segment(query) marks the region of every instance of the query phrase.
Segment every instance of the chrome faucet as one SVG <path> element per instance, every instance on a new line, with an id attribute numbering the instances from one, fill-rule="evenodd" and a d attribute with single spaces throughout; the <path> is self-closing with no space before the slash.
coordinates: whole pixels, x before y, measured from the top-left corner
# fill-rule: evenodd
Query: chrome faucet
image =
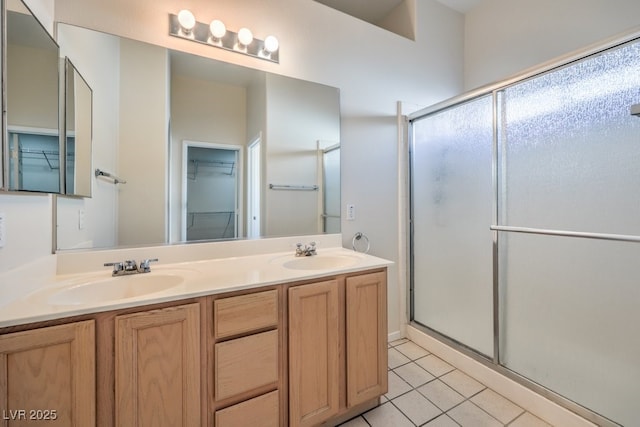
<path id="1" fill-rule="evenodd" d="M 118 276 L 134 274 L 145 273 L 150 272 L 150 263 L 158 261 L 157 257 L 156 259 L 146 259 L 141 261 L 139 265 L 137 264 L 135 260 L 126 260 L 122 262 L 113 262 L 105 263 L 104 266 L 113 266 L 112 276 Z"/>
<path id="2" fill-rule="evenodd" d="M 304 249 L 302 243 L 297 243 L 296 246 L 296 251 L 295 256 L 297 257 L 308 256 L 316 255 L 317 254 L 316 249 L 316 243 L 314 242 L 310 242 L 309 245 L 304 245 Z"/>

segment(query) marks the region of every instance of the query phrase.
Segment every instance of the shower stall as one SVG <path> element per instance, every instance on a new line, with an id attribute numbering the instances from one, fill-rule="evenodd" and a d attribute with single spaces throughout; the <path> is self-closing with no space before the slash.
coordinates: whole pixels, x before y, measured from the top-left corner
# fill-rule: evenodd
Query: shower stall
<path id="1" fill-rule="evenodd" d="M 410 317 L 412 324 L 519 382 L 538 391 L 600 425 L 637 425 L 640 415 L 640 293 L 640 117 L 640 34 L 635 34 L 502 83 L 486 87 L 410 115 L 409 119 L 410 159 Z"/>

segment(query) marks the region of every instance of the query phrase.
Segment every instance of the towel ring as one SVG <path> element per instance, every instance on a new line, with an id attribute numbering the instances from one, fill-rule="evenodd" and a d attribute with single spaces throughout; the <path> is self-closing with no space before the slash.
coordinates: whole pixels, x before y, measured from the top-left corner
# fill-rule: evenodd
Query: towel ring
<path id="1" fill-rule="evenodd" d="M 352 240 L 352 246 L 353 250 L 357 252 L 368 253 L 370 249 L 370 242 L 367 236 L 361 232 L 357 232 L 354 236 Z M 357 249 L 357 245 L 356 242 L 363 240 L 365 241 L 366 247 L 365 249 L 361 251 Z"/>

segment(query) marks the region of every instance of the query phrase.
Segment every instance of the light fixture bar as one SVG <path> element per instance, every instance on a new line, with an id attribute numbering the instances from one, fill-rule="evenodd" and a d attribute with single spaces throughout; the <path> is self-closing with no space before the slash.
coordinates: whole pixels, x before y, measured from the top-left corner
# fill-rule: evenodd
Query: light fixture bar
<path id="1" fill-rule="evenodd" d="M 178 16 L 174 14 L 169 14 L 169 34 L 172 36 L 189 40 L 230 51 L 243 54 L 276 63 L 279 63 L 279 53 L 277 40 L 275 44 L 276 50 L 270 52 L 266 49 L 272 49 L 273 43 L 266 43 L 262 40 L 254 38 L 248 45 L 242 45 L 239 40 L 238 33 L 227 30 L 223 37 L 219 38 L 212 37 L 210 24 L 206 24 L 201 22 L 196 21 L 194 27 L 188 31 L 184 31 L 178 19 Z"/>

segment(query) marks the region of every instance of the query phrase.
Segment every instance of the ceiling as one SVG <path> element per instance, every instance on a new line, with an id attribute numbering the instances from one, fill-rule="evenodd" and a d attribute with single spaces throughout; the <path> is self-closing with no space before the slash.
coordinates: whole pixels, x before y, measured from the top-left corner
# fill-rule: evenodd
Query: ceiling
<path id="1" fill-rule="evenodd" d="M 405 0 L 315 0 L 328 6 L 363 20 L 367 22 L 376 24 L 389 14 L 393 9 Z M 462 13 L 466 13 L 478 4 L 482 0 L 436 0 L 448 7 Z"/>

